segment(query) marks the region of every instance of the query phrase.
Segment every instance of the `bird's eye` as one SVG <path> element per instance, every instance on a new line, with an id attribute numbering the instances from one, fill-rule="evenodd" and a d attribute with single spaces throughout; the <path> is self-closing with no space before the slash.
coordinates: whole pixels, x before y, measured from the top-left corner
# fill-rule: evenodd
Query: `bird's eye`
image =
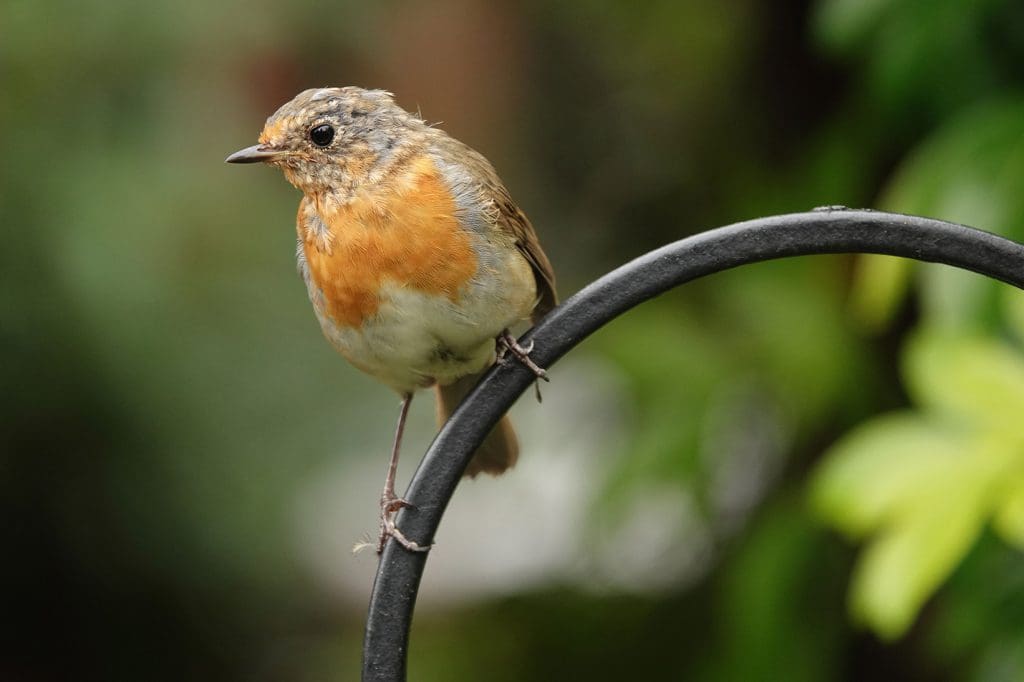
<path id="1" fill-rule="evenodd" d="M 309 132 L 309 138 L 314 144 L 320 147 L 326 147 L 331 143 L 335 135 L 335 131 L 333 127 L 327 124 L 323 124 L 313 127 Z"/>

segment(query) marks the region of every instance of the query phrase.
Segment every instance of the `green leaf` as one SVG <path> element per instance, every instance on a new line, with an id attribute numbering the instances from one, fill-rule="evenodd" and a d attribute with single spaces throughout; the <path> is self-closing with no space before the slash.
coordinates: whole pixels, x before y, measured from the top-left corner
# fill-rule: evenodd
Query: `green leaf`
<path id="1" fill-rule="evenodd" d="M 1024 237 L 1024 193 L 1019 191 L 1020 178 L 1024 176 L 1024 100 L 1014 97 L 983 101 L 951 119 L 907 157 L 882 195 L 879 205 L 887 210 L 936 217 L 975 226 L 1017 239 Z M 868 256 L 860 259 L 851 296 L 854 314 L 867 329 L 876 331 L 887 324 L 908 290 L 911 272 L 919 272 L 923 313 L 929 322 L 961 327 L 972 324 L 988 312 L 987 302 L 993 291 L 1002 286 L 971 273 L 939 265 L 918 265 L 881 256 Z"/>
<path id="2" fill-rule="evenodd" d="M 981 335 L 956 334 L 931 328 L 918 333 L 907 345 L 903 366 L 910 392 L 922 411 L 879 417 L 852 431 L 827 454 L 812 483 L 814 506 L 825 519 L 851 535 L 870 538 L 855 572 L 850 601 L 853 614 L 883 637 L 892 639 L 904 633 L 925 601 L 958 565 L 992 514 L 997 531 L 1009 542 L 1024 546 L 1024 433 L 1018 418 L 1024 408 L 1024 360 L 1016 349 L 1001 341 Z"/>
<path id="3" fill-rule="evenodd" d="M 997 502 L 1007 464 L 1004 444 L 982 432 L 963 431 L 938 420 L 928 420 L 909 412 L 874 419 L 848 435 L 828 453 L 812 482 L 813 504 L 821 516 L 853 536 L 869 536 L 869 541 L 856 568 L 849 603 L 855 616 L 888 640 L 904 634 L 925 601 L 960 562 L 977 537 Z"/>
<path id="4" fill-rule="evenodd" d="M 993 521 L 994 528 L 1006 542 L 1024 550 L 1024 474 L 1021 474 L 1007 483 L 1003 499 L 996 511 Z"/>
<path id="5" fill-rule="evenodd" d="M 874 419 L 852 431 L 827 453 L 812 480 L 812 504 L 820 516 L 853 537 L 861 537 L 891 521 L 924 490 L 930 489 L 936 481 L 948 477 L 948 472 L 957 466 L 963 445 L 955 436 L 912 413 L 900 413 Z"/>
<path id="6" fill-rule="evenodd" d="M 908 344 L 903 365 L 908 388 L 917 404 L 955 418 L 987 425 L 994 429 L 1007 432 L 1016 441 L 1023 435 L 1018 419 L 1024 410 L 1024 361 L 1018 351 L 1005 343 L 986 336 L 955 334 L 930 329 L 917 334 Z"/>
<path id="7" fill-rule="evenodd" d="M 878 333 L 890 323 L 907 290 L 914 261 L 906 259 L 879 255 L 866 255 L 858 258 L 855 285 L 851 293 L 851 309 L 856 320 L 870 332 Z"/>
<path id="8" fill-rule="evenodd" d="M 851 609 L 855 616 L 871 627 L 882 637 L 892 640 L 905 632 L 928 597 L 949 575 L 975 541 L 984 523 L 989 507 L 985 500 L 986 482 L 982 477 L 972 477 L 970 469 L 965 467 L 964 476 L 930 492 L 927 505 L 919 505 L 898 522 L 893 524 L 869 545 L 855 571 L 851 593 Z"/>

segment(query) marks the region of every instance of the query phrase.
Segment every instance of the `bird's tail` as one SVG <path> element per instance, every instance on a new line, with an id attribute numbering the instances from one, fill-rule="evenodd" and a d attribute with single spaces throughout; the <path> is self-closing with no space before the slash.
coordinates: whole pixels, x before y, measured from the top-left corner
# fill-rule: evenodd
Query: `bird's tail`
<path id="1" fill-rule="evenodd" d="M 486 437 L 474 454 L 465 472 L 464 476 L 473 477 L 482 472 L 492 475 L 499 475 L 514 465 L 518 457 L 518 440 L 508 415 L 504 415 Z M 449 417 L 463 398 L 476 384 L 481 375 L 475 374 L 466 376 L 449 385 L 437 387 L 437 418 L 440 426 Z"/>

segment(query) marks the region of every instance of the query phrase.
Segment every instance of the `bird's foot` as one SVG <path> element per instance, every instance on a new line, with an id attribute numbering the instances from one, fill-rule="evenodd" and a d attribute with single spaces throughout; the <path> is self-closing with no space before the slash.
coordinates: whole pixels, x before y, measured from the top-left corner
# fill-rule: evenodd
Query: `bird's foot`
<path id="1" fill-rule="evenodd" d="M 412 507 L 413 505 L 404 499 L 393 495 L 385 494 L 381 496 L 380 513 L 380 523 L 377 547 L 377 555 L 381 554 L 388 539 L 393 538 L 407 550 L 415 552 L 428 552 L 431 545 L 423 546 L 408 539 L 396 526 L 394 516 L 398 511 L 405 507 Z"/>
<path id="2" fill-rule="evenodd" d="M 530 356 L 534 346 L 532 339 L 527 347 L 521 346 L 507 329 L 498 336 L 496 340 L 498 351 L 498 361 L 503 364 L 506 360 L 509 353 L 513 356 L 533 373 L 537 379 L 549 381 L 546 370 L 535 363 Z"/>

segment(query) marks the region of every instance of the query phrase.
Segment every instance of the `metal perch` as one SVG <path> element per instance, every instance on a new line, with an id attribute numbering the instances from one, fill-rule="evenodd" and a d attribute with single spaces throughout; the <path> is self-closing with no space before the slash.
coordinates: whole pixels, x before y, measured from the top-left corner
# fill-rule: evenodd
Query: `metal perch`
<path id="1" fill-rule="evenodd" d="M 555 309 L 520 341 L 525 345 L 534 344 L 531 358 L 542 367 L 549 367 L 591 333 L 635 306 L 685 282 L 742 265 L 792 256 L 844 253 L 877 253 L 945 264 L 976 272 L 1024 289 L 1024 245 L 973 228 L 927 218 L 839 207 L 827 207 L 810 212 L 751 220 L 691 236 L 651 252 L 598 279 Z M 435 438 L 415 474 L 404 497 L 416 506 L 404 509 L 397 520 L 408 539 L 429 546 L 472 453 L 498 419 L 535 380 L 534 374 L 519 362 L 495 366 L 469 394 Z M 409 631 L 420 580 L 429 554 L 410 552 L 389 540 L 380 560 L 369 609 L 364 642 L 363 681 L 405 681 Z"/>

